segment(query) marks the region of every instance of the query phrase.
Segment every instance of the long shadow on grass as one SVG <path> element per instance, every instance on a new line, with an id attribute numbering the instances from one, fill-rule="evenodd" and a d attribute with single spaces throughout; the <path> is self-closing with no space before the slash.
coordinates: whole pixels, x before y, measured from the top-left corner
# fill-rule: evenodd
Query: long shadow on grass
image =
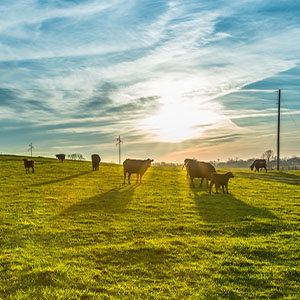
<path id="1" fill-rule="evenodd" d="M 257 179 L 267 181 L 274 181 L 287 184 L 294 185 L 300 185 L 300 175 L 291 174 L 280 171 L 280 172 L 257 173 L 247 173 L 237 172 L 235 173 L 242 177 L 246 177 L 252 179 Z"/>
<path id="2" fill-rule="evenodd" d="M 70 180 L 87 174 L 92 172 L 94 171 L 87 171 L 83 172 L 69 176 L 62 178 L 57 179 L 44 182 L 36 183 L 37 184 L 33 184 L 30 186 L 37 187 L 45 185 L 53 184 L 58 183 L 64 181 Z"/>
<path id="3" fill-rule="evenodd" d="M 266 209 L 252 206 L 236 198 L 230 194 L 215 194 L 209 195 L 195 189 L 192 189 L 194 199 L 199 211 L 199 213 L 205 222 L 212 223 L 221 223 L 242 221 L 247 220 L 251 220 L 256 218 L 279 219 L 275 215 Z"/>
<path id="4" fill-rule="evenodd" d="M 65 217 L 93 212 L 100 210 L 110 213 L 121 213 L 125 212 L 128 204 L 131 200 L 135 189 L 138 185 L 134 185 L 130 186 L 122 186 L 94 196 L 80 201 L 70 206 L 62 211 L 59 215 L 61 217 Z"/>

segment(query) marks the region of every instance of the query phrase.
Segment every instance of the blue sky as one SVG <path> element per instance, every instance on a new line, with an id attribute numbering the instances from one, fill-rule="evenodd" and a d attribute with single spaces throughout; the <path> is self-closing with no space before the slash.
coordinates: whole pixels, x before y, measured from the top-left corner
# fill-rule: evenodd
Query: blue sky
<path id="1" fill-rule="evenodd" d="M 153 158 L 157 161 L 181 161 L 188 156 L 204 160 L 257 157 L 270 148 L 276 153 L 277 99 L 276 89 L 282 89 L 282 120 L 281 153 L 283 157 L 299 155 L 300 137 L 300 4 L 296 1 L 228 1 L 175 0 L 171 1 L 149 0 L 75 1 L 40 1 L 34 0 L 12 1 L 3 0 L 0 4 L 0 127 L 0 153 L 27 154 L 28 143 L 33 142 L 36 155 L 53 156 L 57 153 L 81 153 L 89 160 L 91 153 L 99 153 L 103 161 L 118 161 L 118 153 L 115 144 L 119 134 L 123 140 L 123 158 Z"/>

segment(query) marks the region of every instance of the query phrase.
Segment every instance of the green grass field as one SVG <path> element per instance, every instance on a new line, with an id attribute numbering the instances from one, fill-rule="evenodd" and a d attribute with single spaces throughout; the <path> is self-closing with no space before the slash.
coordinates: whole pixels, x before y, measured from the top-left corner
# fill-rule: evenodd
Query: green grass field
<path id="1" fill-rule="evenodd" d="M 53 159 L 36 158 L 36 173 L 26 174 L 21 157 L 0 156 L 0 299 L 202 299 L 300 299 L 300 172 L 273 172 L 258 174 L 245 170 L 232 170 L 236 177 L 229 182 L 229 195 L 215 194 L 209 195 L 206 187 L 190 189 L 185 171 L 178 168 L 150 167 L 143 179 L 143 184 L 137 185 L 133 176 L 131 186 L 123 185 L 122 166 L 101 163 L 99 171 L 92 172 L 91 162 L 66 161 L 62 164 Z"/>

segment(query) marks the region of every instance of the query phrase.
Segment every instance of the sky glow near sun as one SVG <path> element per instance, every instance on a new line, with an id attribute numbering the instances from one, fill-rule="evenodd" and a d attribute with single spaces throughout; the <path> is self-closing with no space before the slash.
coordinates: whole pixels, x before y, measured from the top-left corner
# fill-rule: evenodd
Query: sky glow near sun
<path id="1" fill-rule="evenodd" d="M 299 88 L 300 40 L 300 4 L 291 0 L 281 2 L 268 0 L 248 1 L 217 1 L 189 0 L 161 1 L 156 0 L 132 1 L 116 0 L 108 2 L 88 0 L 66 1 L 21 0 L 0 2 L 0 127 L 0 153 L 26 154 L 27 145 L 32 141 L 36 148 L 36 155 L 52 156 L 58 152 L 80 151 L 88 160 L 91 153 L 100 153 L 104 161 L 117 161 L 118 157 L 115 147 L 115 140 L 120 134 L 124 141 L 123 152 L 126 157 L 151 157 L 156 160 L 181 161 L 188 156 L 203 160 L 226 159 L 230 157 L 258 157 L 267 149 L 276 150 L 276 95 L 273 91 L 281 88 L 283 97 L 282 134 L 282 155 L 297 155 L 300 147 L 298 138 L 300 125 Z"/>

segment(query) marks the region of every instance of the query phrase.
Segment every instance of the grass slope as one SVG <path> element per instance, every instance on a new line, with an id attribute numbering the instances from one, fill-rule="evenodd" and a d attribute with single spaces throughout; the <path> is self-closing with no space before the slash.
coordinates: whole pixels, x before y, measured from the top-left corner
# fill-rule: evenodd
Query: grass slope
<path id="1" fill-rule="evenodd" d="M 123 185 L 122 168 L 116 165 L 101 164 L 99 171 L 92 172 L 90 162 L 65 161 L 62 165 L 56 160 L 36 158 L 36 174 L 26 174 L 21 157 L 0 156 L 0 298 L 5 299 L 300 299 L 299 241 L 300 197 L 300 172 L 272 172 L 260 175 L 239 170 L 229 184 L 230 195 L 217 194 L 209 195 L 206 188 L 190 189 L 184 169 L 151 167 L 145 175 L 143 185 L 136 185 L 134 175 L 131 186 Z"/>

